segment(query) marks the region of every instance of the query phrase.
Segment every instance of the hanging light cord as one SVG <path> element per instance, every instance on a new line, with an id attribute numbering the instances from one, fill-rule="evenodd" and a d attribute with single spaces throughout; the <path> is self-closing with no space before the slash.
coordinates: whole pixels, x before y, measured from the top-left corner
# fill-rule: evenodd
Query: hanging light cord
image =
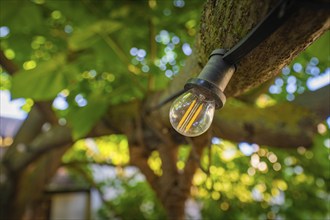
<path id="1" fill-rule="evenodd" d="M 249 33 L 223 56 L 223 60 L 230 64 L 236 64 L 252 50 L 256 47 L 276 30 L 283 24 L 286 19 L 291 15 L 295 8 L 294 5 L 295 0 L 280 0 L 277 4 L 257 26 L 252 29 Z"/>
<path id="2" fill-rule="evenodd" d="M 315 1 L 307 0 L 280 0 L 277 4 L 257 26 L 255 27 L 240 41 L 223 56 L 223 60 L 233 65 L 236 64 L 252 50 L 268 37 L 275 31 L 300 7 L 307 7 L 310 9 L 330 9 L 330 2 Z"/>
<path id="3" fill-rule="evenodd" d="M 181 95 L 187 90 L 183 89 L 173 94 L 161 101 L 156 105 L 152 107 L 149 109 L 148 109 L 147 113 L 151 113 L 149 112 L 156 110 L 160 108 L 164 105 L 168 103 L 174 99 L 175 99 Z"/>

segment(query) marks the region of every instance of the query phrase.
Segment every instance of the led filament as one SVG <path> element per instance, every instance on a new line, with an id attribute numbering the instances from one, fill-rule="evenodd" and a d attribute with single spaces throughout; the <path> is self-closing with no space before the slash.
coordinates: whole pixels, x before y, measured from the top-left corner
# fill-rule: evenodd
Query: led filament
<path id="1" fill-rule="evenodd" d="M 214 100 L 210 99 L 209 95 L 197 88 L 194 88 L 189 90 L 182 95 L 174 101 L 171 107 L 169 115 L 170 117 L 170 121 L 172 125 L 176 131 L 183 135 L 192 137 L 197 136 L 205 132 L 210 126 L 212 122 L 213 117 L 215 108 L 215 104 Z"/>

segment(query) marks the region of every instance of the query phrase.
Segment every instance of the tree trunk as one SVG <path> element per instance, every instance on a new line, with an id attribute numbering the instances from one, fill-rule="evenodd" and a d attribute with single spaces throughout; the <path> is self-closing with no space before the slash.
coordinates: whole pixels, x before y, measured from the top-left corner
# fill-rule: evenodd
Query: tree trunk
<path id="1" fill-rule="evenodd" d="M 165 203 L 163 201 L 163 205 L 166 211 L 168 219 L 171 220 L 181 220 L 185 219 L 185 202 L 187 198 L 187 196 L 183 196 L 179 194 L 179 195 L 174 192 L 167 196 L 167 199 Z"/>

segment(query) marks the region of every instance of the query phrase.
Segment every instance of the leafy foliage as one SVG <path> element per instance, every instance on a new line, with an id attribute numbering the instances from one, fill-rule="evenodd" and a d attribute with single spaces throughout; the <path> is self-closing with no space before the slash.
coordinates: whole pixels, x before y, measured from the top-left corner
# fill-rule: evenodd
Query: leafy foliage
<path id="1" fill-rule="evenodd" d="M 1 1 L 1 5 L 6 5 L 6 11 L 1 13 L 0 26 L 3 33 L 1 37 L 1 48 L 7 57 L 17 63 L 22 70 L 13 76 L 11 91 L 13 98 L 31 98 L 36 101 L 55 100 L 60 96 L 67 107 L 59 107 L 58 114 L 61 118 L 65 118 L 73 129 L 73 135 L 75 139 L 82 137 L 88 132 L 110 104 L 114 105 L 134 99 L 143 99 L 146 92 L 165 88 L 171 77 L 177 73 L 183 64 L 179 62 L 186 56 L 180 47 L 191 43 L 196 32 L 196 26 L 200 12 L 196 9 L 201 6 L 202 2 L 192 1 L 183 8 L 184 4 L 170 1 L 143 1 L 133 2 L 119 1 L 102 1 L 96 2 L 88 0 L 81 3 L 68 1 L 52 1 L 37 0 L 33 1 Z M 4 80 L 1 87 L 4 87 L 6 73 L 2 72 L 1 76 Z M 87 102 L 78 102 L 82 97 Z M 12 18 L 13 13 L 17 15 Z"/>
<path id="2" fill-rule="evenodd" d="M 70 77 L 68 75 L 77 73 L 76 67 L 73 65 L 65 65 L 65 58 L 64 54 L 59 54 L 50 61 L 46 61 L 42 63 L 35 68 L 20 72 L 16 73 L 12 79 L 12 83 L 11 92 L 13 98 L 17 98 L 21 97 L 26 98 L 31 98 L 37 101 L 49 100 L 55 98 L 58 93 L 62 90 L 68 87 Z M 31 61 L 27 66 L 31 65 L 32 68 L 35 62 Z"/>

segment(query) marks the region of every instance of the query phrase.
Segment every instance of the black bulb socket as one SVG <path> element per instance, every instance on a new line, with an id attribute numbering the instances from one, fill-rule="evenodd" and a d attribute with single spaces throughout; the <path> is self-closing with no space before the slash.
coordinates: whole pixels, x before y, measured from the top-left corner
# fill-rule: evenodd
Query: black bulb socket
<path id="1" fill-rule="evenodd" d="M 187 90 L 194 88 L 198 89 L 211 96 L 215 101 L 215 106 L 217 109 L 223 107 L 226 101 L 226 97 L 224 91 L 236 69 L 236 65 L 230 64 L 223 60 L 223 56 L 227 51 L 224 49 L 215 49 L 211 54 L 207 63 L 197 78 L 192 78 L 187 81 L 184 87 L 186 91 Z"/>

